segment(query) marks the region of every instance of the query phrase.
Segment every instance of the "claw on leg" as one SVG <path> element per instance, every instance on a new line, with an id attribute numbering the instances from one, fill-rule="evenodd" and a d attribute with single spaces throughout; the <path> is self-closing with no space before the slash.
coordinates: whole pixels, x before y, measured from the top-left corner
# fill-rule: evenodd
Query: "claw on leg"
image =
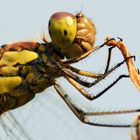
<path id="1" fill-rule="evenodd" d="M 117 37 L 121 43 L 123 40 L 123 39 L 119 37 Z"/>
<path id="2" fill-rule="evenodd" d="M 127 65 L 128 70 L 130 77 L 130 78 L 139 91 L 140 91 L 140 76 L 137 70 L 137 68 L 136 68 L 132 59 L 127 59 L 126 63 Z M 113 40 L 111 41 L 110 41 L 105 45 L 110 46 L 115 46 L 119 48 L 124 58 L 125 59 L 131 56 L 127 47 L 124 43 L 125 42 Z M 106 37 L 105 40 L 105 42 L 109 40 L 109 37 Z M 134 59 L 135 61 L 135 56 Z"/>

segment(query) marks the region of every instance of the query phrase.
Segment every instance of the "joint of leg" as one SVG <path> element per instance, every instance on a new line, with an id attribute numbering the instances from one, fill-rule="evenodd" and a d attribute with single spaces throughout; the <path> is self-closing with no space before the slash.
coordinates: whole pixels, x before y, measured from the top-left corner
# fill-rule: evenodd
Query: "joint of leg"
<path id="1" fill-rule="evenodd" d="M 105 41 L 103 45 L 101 45 L 101 47 L 105 45 L 108 45 L 110 42 L 115 41 L 115 38 L 110 38 L 108 35 L 105 39 Z"/>
<path id="2" fill-rule="evenodd" d="M 125 61 L 128 59 L 129 59 L 133 58 L 135 62 L 136 60 L 136 56 L 130 56 L 126 58 Z"/>
<path id="3" fill-rule="evenodd" d="M 80 122 L 87 123 L 89 122 L 89 119 L 83 115 L 78 118 L 82 121 Z"/>
<path id="4" fill-rule="evenodd" d="M 68 95 L 66 94 L 65 93 L 64 98 L 68 98 Z"/>
<path id="5" fill-rule="evenodd" d="M 120 75 L 120 79 L 121 78 L 125 77 L 123 78 L 129 78 L 131 76 L 127 75 L 123 74 L 124 75 Z"/>
<path id="6" fill-rule="evenodd" d="M 109 48 L 110 51 L 115 48 L 117 47 L 115 46 Z"/>
<path id="7" fill-rule="evenodd" d="M 93 101 L 95 97 L 95 96 L 88 95 L 87 98 L 88 99 L 91 101 Z"/>

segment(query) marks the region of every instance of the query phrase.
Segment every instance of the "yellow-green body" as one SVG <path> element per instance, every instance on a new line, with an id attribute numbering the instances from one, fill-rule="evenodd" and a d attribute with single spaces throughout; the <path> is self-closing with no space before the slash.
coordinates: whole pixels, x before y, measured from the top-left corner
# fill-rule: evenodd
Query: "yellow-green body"
<path id="1" fill-rule="evenodd" d="M 27 42 L 19 42 L 21 48 L 19 49 L 18 43 L 11 44 L 7 45 L 0 50 L 1 54 L 0 65 L 0 75 L 1 73 L 0 80 L 0 114 L 11 109 L 17 108 L 18 107 L 26 103 L 32 99 L 35 95 L 36 93 L 40 93 L 41 92 L 48 87 L 52 85 L 52 81 L 56 78 L 62 75 L 59 69 L 55 64 L 53 61 L 57 61 L 60 59 L 59 55 L 52 50 L 53 46 L 50 46 L 49 43 L 42 44 L 36 43 L 35 47 L 34 45 L 31 41 L 27 45 Z M 11 46 L 13 46 L 15 50 L 11 51 L 12 50 L 9 46 L 13 45 Z M 32 50 L 29 49 L 32 48 Z M 18 48 L 17 50 L 15 49 Z M 46 52 L 47 49 L 47 54 Z"/>

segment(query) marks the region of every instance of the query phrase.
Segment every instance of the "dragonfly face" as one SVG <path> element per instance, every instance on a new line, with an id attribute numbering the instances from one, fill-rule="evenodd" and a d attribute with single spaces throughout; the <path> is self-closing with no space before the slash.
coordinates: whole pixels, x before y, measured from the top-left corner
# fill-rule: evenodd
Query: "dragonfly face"
<path id="1" fill-rule="evenodd" d="M 53 14 L 50 19 L 49 24 L 49 32 L 51 37 L 54 44 L 60 48 L 61 48 L 61 49 L 70 47 L 74 41 L 76 34 L 77 29 L 76 24 L 76 17 L 72 14 L 64 12 L 60 12 Z"/>
<path id="2" fill-rule="evenodd" d="M 49 32 L 52 39 L 52 41 L 57 47 L 61 49 L 61 52 L 68 58 L 78 57 L 84 53 L 92 49 L 95 41 L 95 37 L 96 31 L 94 24 L 82 14 L 80 13 L 76 15 L 70 14 L 72 13 L 62 12 L 57 12 L 51 16 L 49 23 Z"/>

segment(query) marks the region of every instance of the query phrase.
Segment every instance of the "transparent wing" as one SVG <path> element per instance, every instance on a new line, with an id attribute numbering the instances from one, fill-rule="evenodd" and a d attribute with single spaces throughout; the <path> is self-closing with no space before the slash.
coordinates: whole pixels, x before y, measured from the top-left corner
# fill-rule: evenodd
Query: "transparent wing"
<path id="1" fill-rule="evenodd" d="M 99 138 L 100 134 L 106 138 L 117 136 L 115 137 L 119 137 L 124 140 L 128 140 L 130 136 L 130 128 L 106 128 L 89 126 L 81 123 L 73 114 L 61 99 L 56 93 L 56 92 L 53 88 L 49 88 L 48 90 L 41 94 L 36 96 L 36 98 L 26 105 L 10 112 L 5 113 L 2 117 L 0 125 L 0 128 L 2 135 L 0 135 L 0 139 L 9 140 L 16 140 L 20 139 L 27 140 L 35 140 L 50 139 L 54 140 L 65 139 L 69 136 L 69 139 L 74 139 L 77 135 L 77 139 L 82 139 L 82 140 L 86 138 L 90 140 L 93 137 L 95 137 L 95 140 L 102 139 Z M 123 109 L 119 107 L 115 108 L 115 107 L 120 105 L 112 105 L 112 107 L 108 106 L 106 102 L 101 102 L 106 99 L 104 98 L 99 101 L 92 103 L 79 96 L 77 98 L 72 92 L 70 95 L 75 102 L 82 108 L 88 111 L 110 111 Z M 102 116 L 98 116 L 90 117 L 91 120 L 98 123 L 107 124 L 132 124 L 135 114 L 129 114 L 127 115 L 116 115 Z M 75 91 L 74 94 L 78 95 Z"/>

